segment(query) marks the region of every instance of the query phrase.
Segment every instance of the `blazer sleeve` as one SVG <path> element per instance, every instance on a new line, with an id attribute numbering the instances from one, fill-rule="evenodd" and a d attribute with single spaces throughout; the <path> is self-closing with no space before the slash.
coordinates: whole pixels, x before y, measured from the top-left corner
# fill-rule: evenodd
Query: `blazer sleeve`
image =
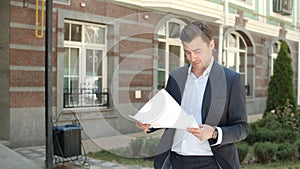
<path id="1" fill-rule="evenodd" d="M 232 78 L 232 82 L 230 86 L 228 86 L 228 94 L 227 103 L 225 107 L 224 114 L 224 115 L 220 122 L 220 126 L 222 130 L 223 134 L 222 141 L 221 145 L 228 144 L 240 141 L 246 138 L 248 130 L 247 116 L 246 109 L 246 105 L 245 90 L 243 82 L 241 77 L 240 74 L 236 73 Z"/>

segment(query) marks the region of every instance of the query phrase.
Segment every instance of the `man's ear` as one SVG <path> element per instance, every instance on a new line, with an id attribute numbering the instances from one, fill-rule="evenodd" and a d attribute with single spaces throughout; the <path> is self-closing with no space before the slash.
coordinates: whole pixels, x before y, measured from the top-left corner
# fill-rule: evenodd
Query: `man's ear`
<path id="1" fill-rule="evenodd" d="M 209 46 L 212 50 L 215 46 L 215 42 L 214 39 L 212 39 L 209 44 Z"/>

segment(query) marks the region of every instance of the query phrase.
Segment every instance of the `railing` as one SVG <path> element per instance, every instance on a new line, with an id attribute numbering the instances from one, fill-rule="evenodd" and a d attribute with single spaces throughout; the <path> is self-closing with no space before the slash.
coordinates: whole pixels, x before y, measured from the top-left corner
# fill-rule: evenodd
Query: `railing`
<path id="1" fill-rule="evenodd" d="M 63 103 L 64 108 L 69 108 L 88 107 L 108 107 L 109 105 L 109 93 L 107 92 L 99 92 L 93 88 L 82 88 L 80 89 L 74 90 L 70 92 L 64 92 L 64 96 Z"/>

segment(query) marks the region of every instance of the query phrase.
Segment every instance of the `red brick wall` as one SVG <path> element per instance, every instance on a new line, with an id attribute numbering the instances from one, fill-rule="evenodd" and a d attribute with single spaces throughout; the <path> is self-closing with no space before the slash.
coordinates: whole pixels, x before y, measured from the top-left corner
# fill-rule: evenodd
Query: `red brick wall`
<path id="1" fill-rule="evenodd" d="M 23 1 L 19 0 L 20 4 L 11 4 L 11 18 L 10 18 L 12 25 L 10 31 L 11 35 L 10 42 L 13 46 L 18 46 L 10 49 L 10 66 L 16 67 L 10 71 L 10 87 L 13 88 L 10 94 L 11 107 L 40 107 L 44 106 L 44 94 L 45 93 L 36 88 L 43 88 L 45 84 L 45 72 L 40 70 L 45 67 L 45 54 L 44 49 L 45 41 L 45 36 L 42 38 L 35 37 L 35 3 L 31 0 L 29 8 L 21 6 Z M 153 28 L 148 26 L 143 26 L 143 23 L 154 23 L 162 16 L 155 14 L 149 14 L 153 16 L 148 20 L 142 20 L 143 15 L 139 15 L 136 13 L 145 12 L 144 10 L 117 5 L 106 2 L 93 0 L 85 1 L 86 7 L 80 7 L 80 0 L 71 0 L 71 5 L 54 4 L 54 9 L 59 8 L 80 12 L 82 12 L 116 18 L 124 18 L 135 22 L 129 23 L 120 22 L 119 34 L 113 36 L 116 37 L 128 36 L 140 39 L 146 39 L 151 42 L 153 39 Z M 133 53 L 138 54 L 147 55 L 151 58 L 153 50 L 143 51 L 145 49 L 152 49 L 153 47 L 152 43 L 146 43 L 133 41 L 124 39 L 119 44 L 119 51 L 112 53 L 120 57 L 120 61 L 121 69 L 126 70 L 136 70 L 141 71 L 146 68 L 153 68 L 153 59 L 133 58 L 124 58 L 119 55 L 124 54 L 129 55 Z M 140 86 L 145 87 L 152 87 L 153 83 L 153 75 L 138 74 L 132 81 L 128 82 L 129 75 L 120 75 L 120 87 L 128 85 L 131 87 L 136 87 Z M 56 10 L 53 10 L 53 47 L 55 50 L 53 53 L 53 68 L 56 68 L 57 64 L 57 52 L 63 52 L 64 48 L 57 48 L 57 32 L 63 32 L 63 29 L 57 29 L 57 15 Z M 56 76 L 56 70 L 53 73 L 53 87 L 57 87 Z M 126 99 L 122 101 L 122 91 L 120 91 L 120 101 L 131 102 Z M 57 95 L 53 95 L 53 99 L 54 101 Z M 54 107 L 57 102 L 53 102 Z M 146 90 L 143 94 L 148 92 Z M 62 89 L 57 89 L 54 93 L 58 90 Z M 139 101 L 143 100 L 135 100 Z"/>

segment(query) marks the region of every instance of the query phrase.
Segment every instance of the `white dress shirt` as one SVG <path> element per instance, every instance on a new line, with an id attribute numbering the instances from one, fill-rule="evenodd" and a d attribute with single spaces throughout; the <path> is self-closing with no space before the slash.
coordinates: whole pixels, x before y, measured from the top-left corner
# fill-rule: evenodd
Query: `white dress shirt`
<path id="1" fill-rule="evenodd" d="M 197 78 L 191 71 L 192 65 L 190 65 L 185 86 L 181 103 L 182 108 L 189 114 L 194 115 L 198 125 L 202 125 L 202 106 L 203 98 L 210 71 L 212 67 L 214 58 L 209 65 L 200 77 Z M 211 148 L 207 140 L 203 141 L 200 140 L 192 134 L 186 130 L 182 129 L 176 129 L 173 141 L 172 150 L 177 153 L 183 155 L 190 155 L 209 156 L 213 155 Z M 222 130 L 217 126 L 218 132 L 218 139 L 216 145 L 220 144 L 222 140 Z"/>

